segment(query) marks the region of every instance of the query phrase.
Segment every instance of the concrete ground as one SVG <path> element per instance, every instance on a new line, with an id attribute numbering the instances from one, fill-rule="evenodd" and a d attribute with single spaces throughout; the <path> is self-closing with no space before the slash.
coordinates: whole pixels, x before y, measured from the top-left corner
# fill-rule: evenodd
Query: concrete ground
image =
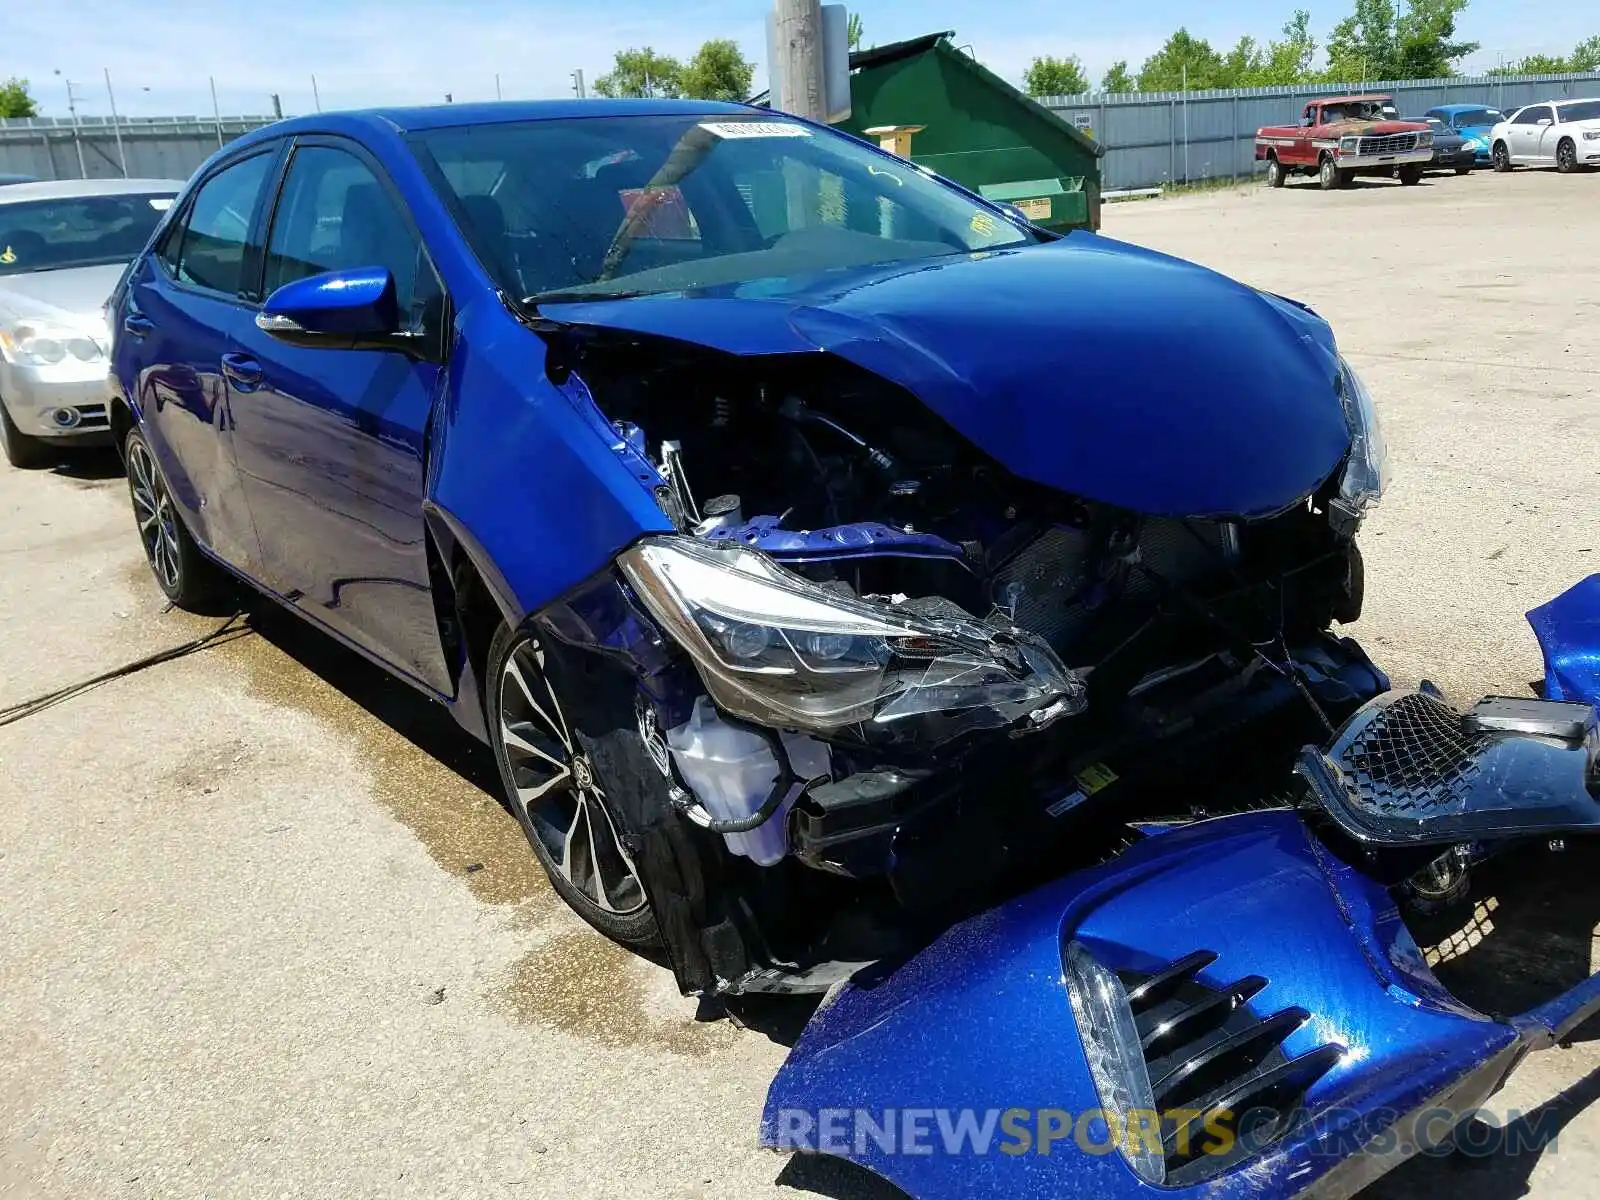
<path id="1" fill-rule="evenodd" d="M 874 1196 L 884 1191 L 846 1174 L 790 1163 L 755 1148 L 756 1115 L 792 1028 L 760 1032 L 698 1019 L 664 971 L 591 934 L 553 898 L 513 822 L 490 796 L 493 762 L 403 688 L 270 612 L 255 632 L 104 687 L 0 730 L 0 1197 L 326 1196 Z M 1317 307 L 1376 393 L 1390 439 L 1396 483 L 1367 530 L 1368 606 L 1356 633 L 1402 683 L 1431 676 L 1457 698 L 1525 689 L 1540 665 L 1521 613 L 1600 565 L 1600 366 L 1593 349 L 1600 308 L 1600 179 L 1525 172 L 1320 193 L 1310 186 L 1213 194 L 1107 208 L 1106 232 L 1194 258 Z M 103 457 L 44 474 L 0 470 L 0 708 L 209 630 L 215 622 L 163 610 L 136 545 L 123 483 Z M 1600 1050 L 1582 1041 L 1533 1059 L 1496 1102 L 1501 1109 L 1542 1109 L 1565 1127 L 1543 1154 L 1414 1161 L 1380 1186 L 1382 1196 L 1591 1195 L 1600 1154 Z M 1595 897 L 1581 876 L 1544 897 L 1587 960 Z"/>

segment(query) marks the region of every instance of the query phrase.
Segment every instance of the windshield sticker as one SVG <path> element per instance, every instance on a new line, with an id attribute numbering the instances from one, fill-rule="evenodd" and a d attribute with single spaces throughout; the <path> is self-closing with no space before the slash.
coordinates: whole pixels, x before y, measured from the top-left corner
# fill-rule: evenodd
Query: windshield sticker
<path id="1" fill-rule="evenodd" d="M 0 264 L 7 265 L 11 265 L 15 263 L 18 257 L 14 250 L 9 245 L 0 250 Z"/>
<path id="2" fill-rule="evenodd" d="M 997 226 L 996 219 L 982 212 L 973 215 L 970 222 L 970 228 L 972 232 L 981 236 L 991 236 L 996 232 Z"/>
<path id="3" fill-rule="evenodd" d="M 741 138 L 811 137 L 811 131 L 802 125 L 785 122 L 734 121 L 730 122 L 702 122 L 699 127 L 720 137 L 732 139 Z"/>
<path id="4" fill-rule="evenodd" d="M 147 201 L 151 209 L 157 212 L 165 212 L 171 207 L 174 198 L 170 197 L 150 197 Z"/>

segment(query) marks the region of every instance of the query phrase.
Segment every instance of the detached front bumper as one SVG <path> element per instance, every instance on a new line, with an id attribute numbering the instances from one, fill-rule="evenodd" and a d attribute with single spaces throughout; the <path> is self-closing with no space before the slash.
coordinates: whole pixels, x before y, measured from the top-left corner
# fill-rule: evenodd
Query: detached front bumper
<path id="1" fill-rule="evenodd" d="M 1336 154 L 1335 158 L 1336 166 L 1342 169 L 1365 170 L 1385 168 L 1416 163 L 1425 164 L 1433 160 L 1433 147 L 1424 147 L 1411 150 L 1388 153 L 1356 154 Z"/>
<path id="2" fill-rule="evenodd" d="M 1407 1157 L 1442 1144 L 1532 1050 L 1547 1047 L 1600 1007 L 1600 976 L 1523 1015 L 1499 1020 L 1472 1010 L 1441 987 L 1401 919 L 1388 889 L 1339 858 L 1291 811 L 1222 817 L 1148 838 L 1105 866 L 1076 873 L 952 930 L 893 972 L 869 968 L 820 1008 L 769 1090 L 761 1134 L 766 1145 L 844 1156 L 888 1179 L 918 1200 L 977 1195 L 1148 1197 L 1347 1197 Z M 1108 1025 L 1081 1028 L 1072 960 L 1086 952 L 1104 969 L 1105 996 L 1133 1022 L 1129 1054 L 1108 1054 Z M 1156 1154 L 1137 1174 L 1134 1163 L 1141 1144 Z"/>

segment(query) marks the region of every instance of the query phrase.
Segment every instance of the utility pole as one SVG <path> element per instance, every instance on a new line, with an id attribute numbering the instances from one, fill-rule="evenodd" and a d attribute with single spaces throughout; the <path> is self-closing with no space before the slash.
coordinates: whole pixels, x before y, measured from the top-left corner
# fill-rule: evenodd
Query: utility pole
<path id="1" fill-rule="evenodd" d="M 574 91 L 577 99 L 586 99 L 586 90 L 583 70 L 581 68 L 571 72 L 571 76 L 574 82 Z"/>
<path id="2" fill-rule="evenodd" d="M 223 131 L 214 78 L 208 76 L 213 106 L 216 134 L 219 150 L 224 144 Z"/>
<path id="3" fill-rule="evenodd" d="M 776 0 L 774 9 L 776 53 L 781 61 L 779 66 L 780 90 L 772 99 L 776 109 L 819 122 L 827 121 L 820 0 Z"/>
<path id="4" fill-rule="evenodd" d="M 495 73 L 495 88 L 497 101 L 503 100 L 500 77 L 499 73 Z"/>
<path id="5" fill-rule="evenodd" d="M 320 102 L 320 97 L 316 78 L 313 72 L 310 77 L 313 93 L 315 111 L 321 113 Z"/>
<path id="6" fill-rule="evenodd" d="M 66 86 L 74 140 L 81 178 L 88 179 L 80 125 L 76 105 L 78 97 L 73 82 L 56 69 L 55 74 L 61 75 Z"/>
<path id="7" fill-rule="evenodd" d="M 273 112 L 275 119 L 281 119 L 283 114 L 280 95 L 277 93 L 271 93 L 270 98 Z"/>
<path id="8" fill-rule="evenodd" d="M 128 178 L 128 170 L 124 146 L 120 130 L 120 125 L 108 68 L 103 68 L 118 156 L 123 178 Z"/>

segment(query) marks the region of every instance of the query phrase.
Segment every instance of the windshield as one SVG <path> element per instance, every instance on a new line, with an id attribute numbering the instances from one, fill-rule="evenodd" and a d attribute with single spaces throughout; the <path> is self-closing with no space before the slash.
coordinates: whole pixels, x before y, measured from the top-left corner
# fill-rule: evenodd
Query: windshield
<path id="1" fill-rule="evenodd" d="M 486 269 L 506 294 L 533 302 L 567 296 L 587 298 L 682 290 L 861 265 L 934 257 L 1029 243 L 1040 239 L 904 161 L 876 152 L 850 137 L 783 118 L 674 116 L 580 118 L 438 129 L 418 135 L 419 151 L 436 166 L 466 235 Z"/>
<path id="2" fill-rule="evenodd" d="M 1330 123 L 1347 120 L 1378 120 L 1396 117 L 1396 111 L 1391 101 L 1386 100 L 1364 100 L 1325 105 L 1323 109 L 1323 122 Z"/>
<path id="3" fill-rule="evenodd" d="M 1600 100 L 1584 100 L 1558 105 L 1558 112 L 1559 120 L 1563 122 L 1576 122 L 1600 119 Z"/>
<path id="4" fill-rule="evenodd" d="M 1452 119 L 1456 128 L 1472 127 L 1493 125 L 1506 119 L 1500 111 L 1491 109 L 1479 109 L 1459 112 Z"/>
<path id="5" fill-rule="evenodd" d="M 0 204 L 0 276 L 91 266 L 125 263 L 140 252 L 173 199 L 173 193 L 86 196 Z"/>

